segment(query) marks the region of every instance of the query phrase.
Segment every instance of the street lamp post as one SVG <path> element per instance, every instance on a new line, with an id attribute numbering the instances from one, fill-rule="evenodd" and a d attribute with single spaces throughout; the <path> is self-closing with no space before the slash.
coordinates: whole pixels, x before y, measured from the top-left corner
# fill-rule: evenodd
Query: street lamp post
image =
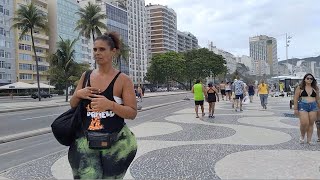
<path id="1" fill-rule="evenodd" d="M 287 32 L 286 35 L 286 58 L 288 71 L 289 76 L 291 74 L 291 70 L 289 70 L 289 66 L 288 53 L 288 49 L 290 42 L 290 40 L 293 38 L 290 36 L 288 36 Z"/>

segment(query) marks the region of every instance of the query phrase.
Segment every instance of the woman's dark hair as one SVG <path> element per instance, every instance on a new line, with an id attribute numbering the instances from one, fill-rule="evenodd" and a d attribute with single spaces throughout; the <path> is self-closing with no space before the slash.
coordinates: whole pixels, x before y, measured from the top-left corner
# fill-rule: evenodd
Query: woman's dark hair
<path id="1" fill-rule="evenodd" d="M 200 83 L 200 79 L 197 79 L 196 81 L 196 85 L 198 83 Z"/>
<path id="2" fill-rule="evenodd" d="M 210 83 L 209 82 L 208 87 L 213 87 L 213 85 L 214 84 Z"/>
<path id="3" fill-rule="evenodd" d="M 313 80 L 311 84 L 311 87 L 317 91 L 318 91 L 317 81 L 316 80 L 312 74 L 311 73 L 307 73 L 304 77 L 302 81 L 299 86 L 300 86 L 300 89 L 304 90 L 306 85 L 305 80 L 308 76 L 312 76 Z"/>
<path id="4" fill-rule="evenodd" d="M 110 49 L 112 49 L 116 48 L 118 51 L 121 47 L 121 43 L 119 35 L 117 32 L 107 32 L 103 34 L 104 35 L 98 36 L 95 40 L 95 41 L 98 40 L 102 40 L 107 42 L 107 43 L 110 47 Z"/>

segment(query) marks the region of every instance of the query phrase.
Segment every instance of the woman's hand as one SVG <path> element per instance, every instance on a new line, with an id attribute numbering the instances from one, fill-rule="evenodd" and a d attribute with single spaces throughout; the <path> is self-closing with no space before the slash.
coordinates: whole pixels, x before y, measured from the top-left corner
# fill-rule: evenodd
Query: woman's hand
<path id="1" fill-rule="evenodd" d="M 83 99 L 87 99 L 91 100 L 94 95 L 100 93 L 100 89 L 99 89 L 92 87 L 87 87 L 82 89 L 81 89 L 77 91 L 76 90 L 75 96 L 76 94 L 76 97 Z"/>
<path id="2" fill-rule="evenodd" d="M 98 95 L 94 94 L 91 99 L 91 107 L 94 112 L 102 112 L 108 110 L 113 110 L 115 103 L 114 101 L 111 101 L 104 96 L 100 95 Z"/>
<path id="3" fill-rule="evenodd" d="M 299 111 L 298 110 L 294 110 L 294 114 L 297 116 L 299 116 Z"/>

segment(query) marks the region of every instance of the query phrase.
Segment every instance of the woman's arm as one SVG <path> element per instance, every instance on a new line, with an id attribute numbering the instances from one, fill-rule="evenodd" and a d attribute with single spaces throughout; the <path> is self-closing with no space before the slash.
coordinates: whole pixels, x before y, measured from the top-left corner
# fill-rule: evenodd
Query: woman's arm
<path id="1" fill-rule="evenodd" d="M 77 94 L 78 90 L 82 89 L 83 81 L 84 81 L 85 73 L 83 73 L 74 92 L 74 93 L 70 100 L 70 106 L 73 108 L 77 106 L 81 99 L 81 98 L 77 96 Z"/>
<path id="2" fill-rule="evenodd" d="M 113 103 L 111 110 L 116 114 L 121 117 L 125 119 L 131 119 L 131 120 L 135 119 L 135 118 L 137 114 L 137 104 L 136 97 L 135 95 L 133 82 L 131 80 L 128 76 L 125 76 L 123 84 L 122 93 L 123 105 L 118 104 L 114 102 Z"/>

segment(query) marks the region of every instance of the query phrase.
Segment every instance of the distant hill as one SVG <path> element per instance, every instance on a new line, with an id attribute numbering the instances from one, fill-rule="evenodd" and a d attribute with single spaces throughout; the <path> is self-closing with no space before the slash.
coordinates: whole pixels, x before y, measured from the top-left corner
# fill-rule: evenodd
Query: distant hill
<path id="1" fill-rule="evenodd" d="M 302 60 L 307 61 L 315 61 L 320 62 L 320 56 L 316 57 L 311 57 L 299 59 L 297 58 L 288 59 L 288 63 L 293 64 L 291 65 L 296 65 L 298 61 Z M 281 61 L 278 63 L 287 63 L 287 61 L 285 60 Z"/>

